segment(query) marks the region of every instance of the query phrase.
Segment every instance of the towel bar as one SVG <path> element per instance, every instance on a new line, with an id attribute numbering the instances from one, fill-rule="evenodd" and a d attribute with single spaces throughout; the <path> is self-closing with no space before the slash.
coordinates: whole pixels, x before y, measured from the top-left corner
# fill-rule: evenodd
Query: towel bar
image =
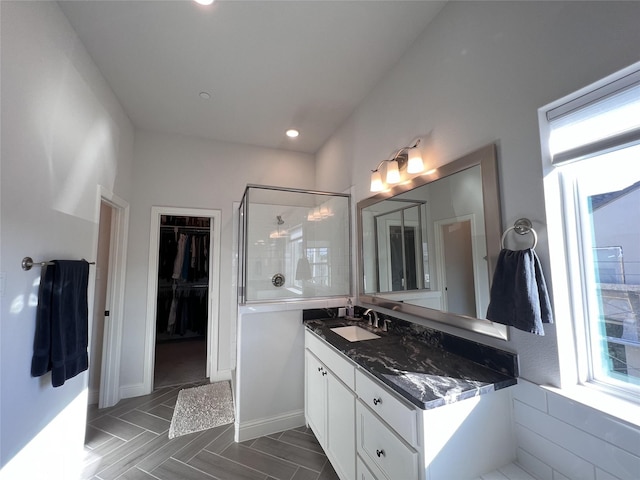
<path id="1" fill-rule="evenodd" d="M 53 262 L 48 261 L 42 262 L 34 262 L 32 258 L 27 256 L 22 259 L 21 265 L 23 270 L 28 271 L 34 266 L 38 266 L 42 267 L 48 265 L 53 265 Z M 95 265 L 95 262 L 87 262 L 91 265 Z"/>
<path id="2" fill-rule="evenodd" d="M 533 237 L 533 244 L 531 248 L 535 249 L 537 242 L 537 233 L 533 228 L 532 224 L 530 220 L 526 218 L 522 218 L 516 221 L 514 225 L 505 230 L 502 236 L 501 241 L 501 246 L 503 250 L 505 247 L 505 239 L 508 233 L 513 230 L 520 235 L 526 235 L 527 233 L 531 233 Z"/>

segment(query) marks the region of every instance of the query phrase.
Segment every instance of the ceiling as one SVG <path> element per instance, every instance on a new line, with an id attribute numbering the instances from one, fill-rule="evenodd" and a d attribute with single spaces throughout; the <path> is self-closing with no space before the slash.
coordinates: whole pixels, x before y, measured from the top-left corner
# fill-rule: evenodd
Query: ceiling
<path id="1" fill-rule="evenodd" d="M 140 129 L 181 134 L 231 142 L 311 153 L 315 153 L 347 118 L 381 78 L 391 69 L 439 11 L 444 2 L 391 0 L 290 1 L 264 0 L 257 1 L 219 0 L 207 8 L 188 0 L 160 1 L 120 1 L 84 0 L 59 2 L 63 11 L 135 126 Z M 284 135 L 288 127 L 300 130 L 299 138 L 289 139 Z M 202 99 L 199 92 L 208 92 L 210 99 Z"/>

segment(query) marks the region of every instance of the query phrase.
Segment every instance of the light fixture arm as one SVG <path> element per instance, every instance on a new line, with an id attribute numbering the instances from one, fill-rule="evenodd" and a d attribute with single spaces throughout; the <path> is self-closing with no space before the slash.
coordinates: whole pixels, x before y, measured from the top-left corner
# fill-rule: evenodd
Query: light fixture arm
<path id="1" fill-rule="evenodd" d="M 418 138 L 415 143 L 411 146 L 403 147 L 397 151 L 393 158 L 390 160 L 397 160 L 400 155 L 404 152 L 410 150 L 419 146 L 421 142 L 421 138 Z M 378 168 L 380 167 L 379 165 Z"/>
<path id="2" fill-rule="evenodd" d="M 372 170 L 370 191 L 375 192 L 382 191 L 385 187 L 379 170 L 383 164 L 387 163 L 386 174 L 386 185 L 399 183 L 401 180 L 400 170 L 406 163 L 406 170 L 408 174 L 416 174 L 424 171 L 424 167 L 420 152 L 415 149 L 422 143 L 419 137 L 412 146 L 404 147 L 396 151 L 392 158 L 383 160 L 377 165 L 376 169 Z M 405 156 L 402 155 L 406 152 Z"/>
<path id="3" fill-rule="evenodd" d="M 397 161 L 398 157 L 404 152 L 410 150 L 419 146 L 421 142 L 421 138 L 418 138 L 412 146 L 403 147 L 400 149 L 396 151 L 392 158 L 383 160 L 378 164 L 376 168 L 372 170 L 372 172 L 376 172 L 377 171 L 381 168 L 383 164 L 392 161 Z"/>
<path id="4" fill-rule="evenodd" d="M 391 160 L 386 159 L 384 160 L 383 160 L 378 164 L 376 168 L 371 171 L 373 172 L 377 172 L 381 168 L 383 164 Z"/>

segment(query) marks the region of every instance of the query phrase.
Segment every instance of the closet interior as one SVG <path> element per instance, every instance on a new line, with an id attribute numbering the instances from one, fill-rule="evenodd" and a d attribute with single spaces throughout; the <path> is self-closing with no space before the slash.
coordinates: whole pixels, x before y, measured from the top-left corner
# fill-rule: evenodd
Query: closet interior
<path id="1" fill-rule="evenodd" d="M 200 380 L 206 378 L 206 355 L 208 316 L 208 297 L 210 278 L 211 218 L 167 215 L 161 215 L 159 238 L 157 306 L 156 311 L 156 349 L 154 375 L 154 388 L 163 386 Z"/>

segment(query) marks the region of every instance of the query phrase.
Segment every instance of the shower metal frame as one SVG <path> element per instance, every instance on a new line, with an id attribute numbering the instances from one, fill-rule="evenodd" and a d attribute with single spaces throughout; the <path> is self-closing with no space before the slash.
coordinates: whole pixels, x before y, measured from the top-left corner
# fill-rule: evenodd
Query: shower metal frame
<path id="1" fill-rule="evenodd" d="M 250 199 L 249 190 L 253 188 L 257 189 L 314 195 L 332 197 L 343 197 L 347 199 L 348 227 L 349 276 L 348 283 L 349 287 L 348 296 L 351 297 L 353 293 L 353 247 L 352 243 L 353 239 L 352 224 L 352 203 L 350 194 L 322 191 L 254 184 L 247 184 L 244 191 L 239 207 L 239 225 L 243 228 L 238 233 L 238 252 L 243 256 L 238 262 L 238 276 L 237 303 L 242 306 L 247 304 L 293 302 L 326 298 L 344 297 L 344 294 L 319 297 L 303 298 L 305 299 L 296 298 L 280 299 L 268 301 L 258 300 L 246 301 L 246 289 L 247 267 L 246 260 L 248 253 L 248 245 L 245 238 L 248 227 L 248 215 L 244 215 L 244 211 Z"/>

